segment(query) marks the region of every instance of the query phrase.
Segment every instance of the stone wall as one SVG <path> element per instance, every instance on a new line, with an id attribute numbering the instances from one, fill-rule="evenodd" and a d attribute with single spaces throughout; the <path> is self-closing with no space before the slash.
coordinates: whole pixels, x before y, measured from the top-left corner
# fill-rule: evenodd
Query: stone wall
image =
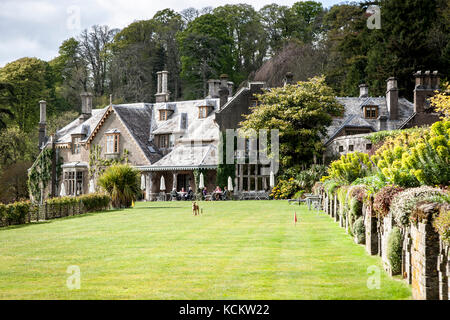
<path id="1" fill-rule="evenodd" d="M 450 245 L 441 240 L 430 222 L 423 220 L 423 223 L 411 224 L 407 227 L 402 228 L 403 239 L 402 254 L 402 266 L 401 275 L 405 282 L 412 285 L 412 291 L 413 299 L 420 300 L 449 300 L 450 294 L 450 287 L 449 283 L 450 273 Z M 391 213 L 379 220 L 374 213 L 371 205 L 364 204 L 363 209 L 366 232 L 366 240 L 365 247 L 367 252 L 372 255 L 380 255 L 382 260 L 383 267 L 388 274 L 393 275 L 389 261 L 387 257 L 388 237 L 394 226 L 394 220 Z M 334 198 L 328 198 L 325 192 L 322 193 L 324 206 L 324 211 L 330 215 L 334 214 L 339 216 L 339 225 L 348 231 L 349 226 L 344 215 L 339 214 L 340 203 Z M 334 206 L 334 211 L 330 210 L 332 202 Z"/>
<path id="2" fill-rule="evenodd" d="M 366 210 L 363 211 L 365 215 L 365 233 L 366 245 L 365 243 L 366 250 L 369 254 L 374 255 L 378 254 L 378 230 L 377 226 L 378 224 L 378 220 L 374 214 L 373 210 L 371 205 L 365 205 L 362 207 Z"/>
<path id="3" fill-rule="evenodd" d="M 439 247 L 438 264 L 439 286 L 439 300 L 450 300 L 450 287 L 449 283 L 450 273 L 450 259 L 449 255 L 450 251 L 450 245 L 445 243 L 441 238 L 440 240 Z"/>
<path id="4" fill-rule="evenodd" d="M 417 226 L 412 223 L 410 228 L 412 244 L 411 251 L 411 279 L 413 299 L 420 300 L 428 300 L 439 299 L 439 282 L 438 265 L 439 243 L 439 236 L 435 231 L 430 223 L 418 223 Z"/>

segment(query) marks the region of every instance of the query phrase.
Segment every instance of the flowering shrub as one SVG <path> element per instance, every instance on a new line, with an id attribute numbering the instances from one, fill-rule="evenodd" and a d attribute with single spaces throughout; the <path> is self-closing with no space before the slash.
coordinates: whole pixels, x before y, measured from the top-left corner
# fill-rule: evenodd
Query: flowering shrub
<path id="1" fill-rule="evenodd" d="M 358 178 L 362 178 L 368 175 L 369 172 L 373 169 L 373 165 L 369 158 L 368 154 L 357 152 L 342 155 L 340 159 L 332 162 L 329 169 L 329 175 L 322 178 L 322 181 L 325 181 L 329 179 L 333 179 L 337 181 L 341 181 L 349 184 Z"/>
<path id="2" fill-rule="evenodd" d="M 450 121 L 435 122 L 429 129 L 424 131 L 420 130 L 399 133 L 396 137 L 387 138 L 383 146 L 378 149 L 372 159 L 382 173 L 391 183 L 402 186 L 409 187 L 413 187 L 421 185 L 448 185 L 450 180 Z"/>
<path id="3" fill-rule="evenodd" d="M 292 198 L 297 191 L 299 191 L 299 187 L 297 181 L 293 178 L 291 178 L 287 180 L 279 180 L 277 186 L 275 186 L 272 190 L 271 196 L 275 199 L 287 199 Z"/>
<path id="4" fill-rule="evenodd" d="M 379 217 L 383 217 L 387 215 L 389 212 L 391 202 L 394 196 L 398 193 L 403 191 L 404 189 L 401 187 L 390 185 L 391 186 L 386 186 L 382 188 L 379 192 L 377 192 L 374 198 L 374 205 L 373 207 L 375 211 L 378 215 Z"/>
<path id="5" fill-rule="evenodd" d="M 391 203 L 390 210 L 392 214 L 397 225 L 402 226 L 407 226 L 410 222 L 409 218 L 413 210 L 418 202 L 426 199 L 433 196 L 445 195 L 445 193 L 440 189 L 427 186 L 421 187 L 408 189 L 397 194 L 396 194 Z"/>
<path id="6" fill-rule="evenodd" d="M 450 120 L 450 82 L 445 82 L 442 86 L 442 90 L 431 98 L 430 100 L 432 105 L 435 109 L 435 111 L 442 113 L 442 118 L 445 119 Z"/>
<path id="7" fill-rule="evenodd" d="M 433 225 L 435 229 L 440 235 L 443 240 L 449 244 L 450 244 L 450 210 L 443 209 L 445 210 L 441 210 L 439 215 L 437 216 L 433 222 Z"/>
<path id="8" fill-rule="evenodd" d="M 349 199 L 355 198 L 356 199 L 360 202 L 363 203 L 366 197 L 366 189 L 365 185 L 353 185 L 348 188 L 347 197 Z"/>

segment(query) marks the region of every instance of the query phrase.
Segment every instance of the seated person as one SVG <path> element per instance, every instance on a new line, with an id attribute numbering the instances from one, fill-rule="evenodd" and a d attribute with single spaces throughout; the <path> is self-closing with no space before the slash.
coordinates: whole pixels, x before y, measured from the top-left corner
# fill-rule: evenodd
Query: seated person
<path id="1" fill-rule="evenodd" d="M 188 191 L 185 195 L 184 198 L 185 196 L 185 200 L 192 200 L 194 197 L 194 193 L 191 187 L 189 187 Z"/>
<path id="2" fill-rule="evenodd" d="M 227 187 L 224 187 L 223 196 L 223 200 L 229 200 L 230 194 L 230 192 Z"/>
<path id="3" fill-rule="evenodd" d="M 202 191 L 203 199 L 206 199 L 207 193 L 207 189 L 205 186 Z"/>
<path id="4" fill-rule="evenodd" d="M 170 194 L 171 196 L 172 202 L 173 200 L 177 200 L 179 199 L 178 194 L 175 188 L 174 187 Z"/>
<path id="5" fill-rule="evenodd" d="M 222 193 L 221 195 L 222 191 L 220 187 L 218 185 L 214 191 L 214 196 L 215 200 L 220 200 L 222 195 Z"/>

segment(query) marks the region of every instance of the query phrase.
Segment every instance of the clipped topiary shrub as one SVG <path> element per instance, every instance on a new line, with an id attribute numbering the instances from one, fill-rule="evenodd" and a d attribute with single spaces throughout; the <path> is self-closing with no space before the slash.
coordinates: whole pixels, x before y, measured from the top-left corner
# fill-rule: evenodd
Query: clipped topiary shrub
<path id="1" fill-rule="evenodd" d="M 365 243 L 365 231 L 364 216 L 363 218 L 362 216 L 358 218 L 353 225 L 353 233 L 356 239 L 357 244 L 361 244 Z"/>
<path id="2" fill-rule="evenodd" d="M 81 201 L 85 211 L 88 212 L 99 211 L 104 210 L 109 207 L 111 201 L 111 197 L 105 194 L 86 194 L 88 195 L 83 195 L 78 197 L 79 201 Z"/>
<path id="3" fill-rule="evenodd" d="M 362 216 L 362 211 L 363 203 L 356 198 L 351 198 L 349 205 L 349 213 L 352 218 L 355 219 L 358 217 Z"/>
<path id="4" fill-rule="evenodd" d="M 395 223 L 399 226 L 407 226 L 410 222 L 409 218 L 413 210 L 418 202 L 425 200 L 430 197 L 442 195 L 446 194 L 440 189 L 427 186 L 421 187 L 408 189 L 404 191 L 397 194 L 394 198 L 391 203 L 390 211 L 394 217 Z"/>
<path id="5" fill-rule="evenodd" d="M 386 216 L 389 212 L 391 202 L 395 195 L 404 190 L 404 188 L 396 186 L 390 185 L 391 186 L 386 186 L 382 188 L 379 192 L 377 192 L 374 198 L 374 205 L 373 207 L 378 216 L 382 218 Z"/>
<path id="6" fill-rule="evenodd" d="M 398 227 L 394 227 L 391 231 L 388 236 L 387 252 L 387 256 L 391 269 L 392 274 L 397 274 L 401 273 L 402 259 L 402 235 L 400 230 Z"/>

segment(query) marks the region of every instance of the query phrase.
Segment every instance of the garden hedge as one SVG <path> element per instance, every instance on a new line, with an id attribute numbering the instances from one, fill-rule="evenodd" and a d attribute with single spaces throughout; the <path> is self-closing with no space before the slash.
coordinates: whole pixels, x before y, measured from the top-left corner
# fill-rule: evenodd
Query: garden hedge
<path id="1" fill-rule="evenodd" d="M 42 210 L 46 211 L 45 216 L 47 219 L 51 219 L 71 215 L 82 214 L 87 212 L 100 211 L 108 209 L 110 205 L 111 200 L 108 195 L 100 194 L 89 194 L 76 197 L 59 197 L 46 200 L 45 204 L 42 206 Z M 30 201 L 23 201 L 4 205 L 6 204 L 0 204 L 0 226 L 7 226 L 27 223 L 34 219 L 39 219 L 38 216 L 39 206 L 31 203 Z"/>

